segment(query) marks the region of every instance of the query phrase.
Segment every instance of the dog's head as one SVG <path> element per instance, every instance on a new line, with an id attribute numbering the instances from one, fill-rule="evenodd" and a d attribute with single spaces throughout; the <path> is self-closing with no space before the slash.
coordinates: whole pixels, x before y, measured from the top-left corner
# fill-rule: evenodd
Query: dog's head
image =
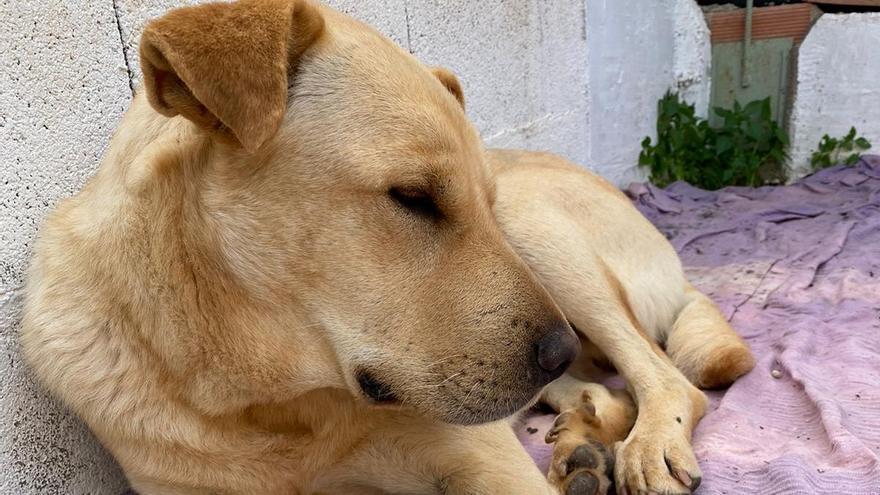
<path id="1" fill-rule="evenodd" d="M 212 144 L 201 165 L 188 177 L 189 187 L 199 188 L 206 223 L 211 223 L 221 255 L 218 263 L 270 311 L 296 316 L 255 337 L 262 341 L 252 349 L 283 349 L 290 363 L 254 358 L 260 365 L 339 370 L 308 387 L 342 386 L 370 403 L 401 404 L 447 422 L 476 423 L 504 417 L 526 404 L 544 385 L 561 374 L 576 354 L 577 339 L 554 303 L 502 237 L 492 213 L 494 189 L 479 137 L 465 116 L 460 85 L 449 71 L 426 67 L 379 34 L 339 13 L 299 0 L 246 0 L 234 3 L 204 5 L 173 11 L 147 25 L 140 50 L 147 96 L 154 109 L 167 116 L 184 116 Z M 297 348 L 290 343 L 306 339 L 325 341 L 325 352 Z"/>

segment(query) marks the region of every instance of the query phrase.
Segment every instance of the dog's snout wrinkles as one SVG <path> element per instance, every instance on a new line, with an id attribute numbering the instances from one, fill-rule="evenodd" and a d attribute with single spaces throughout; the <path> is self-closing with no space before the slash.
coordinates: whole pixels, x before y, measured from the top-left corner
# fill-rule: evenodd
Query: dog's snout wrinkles
<path id="1" fill-rule="evenodd" d="M 536 344 L 536 358 L 538 366 L 545 374 L 547 381 L 551 381 L 562 375 L 577 355 L 579 348 L 579 341 L 570 326 L 565 323 L 559 323 L 546 332 Z"/>

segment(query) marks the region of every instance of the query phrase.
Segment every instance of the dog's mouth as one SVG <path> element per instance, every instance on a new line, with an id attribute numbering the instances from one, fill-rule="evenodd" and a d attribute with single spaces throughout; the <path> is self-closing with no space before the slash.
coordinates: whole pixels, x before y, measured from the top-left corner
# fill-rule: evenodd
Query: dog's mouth
<path id="1" fill-rule="evenodd" d="M 389 385 L 379 380 L 368 371 L 362 370 L 357 373 L 357 380 L 363 394 L 374 403 L 390 405 L 400 403 L 398 398 Z"/>
<path id="2" fill-rule="evenodd" d="M 383 381 L 375 373 L 361 368 L 354 374 L 363 397 L 373 406 L 405 406 L 413 409 L 419 413 L 450 424 L 470 425 L 486 423 L 508 417 L 525 407 L 536 399 L 535 390 L 517 392 L 510 390 L 497 391 L 493 393 L 477 390 L 475 386 L 468 388 L 468 392 L 464 397 L 457 400 L 447 397 L 436 397 L 432 400 L 424 401 L 403 401 L 389 384 Z M 468 402 L 467 398 L 475 398 L 480 395 L 480 400 Z"/>

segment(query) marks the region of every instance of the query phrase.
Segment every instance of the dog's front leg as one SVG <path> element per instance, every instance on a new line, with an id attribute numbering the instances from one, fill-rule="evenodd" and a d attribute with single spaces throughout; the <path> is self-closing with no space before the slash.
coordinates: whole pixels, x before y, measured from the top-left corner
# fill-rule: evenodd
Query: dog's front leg
<path id="1" fill-rule="evenodd" d="M 528 494 L 555 495 L 556 492 L 516 438 L 508 422 L 504 421 L 486 425 L 458 428 L 448 446 L 447 457 L 437 466 L 443 474 L 442 493 L 449 495 L 493 494 Z M 469 453 L 462 457 L 463 452 Z"/>
<path id="2" fill-rule="evenodd" d="M 324 479 L 323 485 L 338 487 L 372 487 L 391 494 L 470 495 L 557 495 L 555 491 L 520 444 L 508 423 L 504 421 L 474 426 L 461 426 L 436 423 L 416 418 L 398 418 L 378 425 L 364 442 L 332 470 Z M 355 488 L 345 492 L 334 488 L 333 493 L 359 493 Z"/>
<path id="3" fill-rule="evenodd" d="M 701 474 L 690 444 L 692 431 L 704 413 L 707 402 L 705 395 L 691 384 L 675 367 L 662 350 L 646 336 L 626 303 L 613 288 L 613 280 L 610 288 L 596 284 L 588 300 L 581 298 L 578 304 L 561 304 L 568 317 L 589 340 L 605 353 L 621 375 L 625 377 L 638 409 L 635 425 L 627 437 L 616 449 L 615 481 L 619 492 L 632 494 L 646 492 L 665 494 L 689 493 L 699 485 Z"/>

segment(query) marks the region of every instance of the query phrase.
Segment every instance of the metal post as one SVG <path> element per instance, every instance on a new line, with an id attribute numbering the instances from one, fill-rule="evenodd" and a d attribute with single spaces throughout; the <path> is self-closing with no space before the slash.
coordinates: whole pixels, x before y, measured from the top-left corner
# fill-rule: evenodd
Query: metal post
<path id="1" fill-rule="evenodd" d="M 749 87 L 750 83 L 749 67 L 750 65 L 750 54 L 752 31 L 752 17 L 754 4 L 753 0 L 747 0 L 746 7 L 744 38 L 742 52 L 741 77 L 741 86 L 744 88 Z"/>

